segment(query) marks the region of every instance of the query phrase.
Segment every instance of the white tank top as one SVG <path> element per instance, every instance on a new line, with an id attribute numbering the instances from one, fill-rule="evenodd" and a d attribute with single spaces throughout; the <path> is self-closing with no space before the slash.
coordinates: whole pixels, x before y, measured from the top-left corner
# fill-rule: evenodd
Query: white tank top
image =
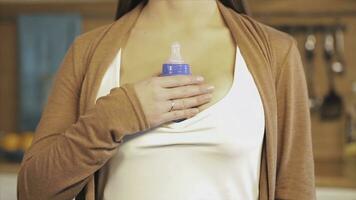
<path id="1" fill-rule="evenodd" d="M 258 199 L 260 163 L 265 124 L 263 105 L 257 88 L 254 81 L 238 48 L 236 48 L 236 53 L 233 84 L 225 97 L 193 117 L 177 123 L 173 122 L 148 131 L 126 136 L 110 163 L 109 177 L 104 190 L 104 200 L 238 200 L 254 200 Z M 109 93 L 111 88 L 119 86 L 121 53 L 121 49 L 104 76 L 97 97 L 98 98 Z"/>

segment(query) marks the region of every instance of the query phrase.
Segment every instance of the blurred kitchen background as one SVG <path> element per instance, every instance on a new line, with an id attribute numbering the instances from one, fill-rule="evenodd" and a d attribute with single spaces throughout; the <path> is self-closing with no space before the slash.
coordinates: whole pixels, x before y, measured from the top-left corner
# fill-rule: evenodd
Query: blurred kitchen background
<path id="1" fill-rule="evenodd" d="M 248 6 L 253 17 L 265 23 L 273 26 L 294 36 L 298 42 L 304 65 L 308 84 L 312 121 L 313 139 L 317 192 L 318 199 L 325 200 L 356 200 L 356 0 L 247 0 Z M 113 21 L 117 0 L 0 0 L 0 200 L 9 200 L 16 199 L 16 176 L 23 153 L 31 143 L 33 132 L 37 124 L 54 75 L 67 49 L 75 37 L 80 34 Z"/>

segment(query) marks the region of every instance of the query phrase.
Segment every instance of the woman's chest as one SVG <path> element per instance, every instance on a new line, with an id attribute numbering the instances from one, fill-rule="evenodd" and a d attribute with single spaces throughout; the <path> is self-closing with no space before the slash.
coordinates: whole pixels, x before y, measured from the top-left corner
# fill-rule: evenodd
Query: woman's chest
<path id="1" fill-rule="evenodd" d="M 120 85 L 129 82 L 135 82 L 154 75 L 160 73 L 162 68 L 162 64 L 170 57 L 170 47 L 173 42 L 178 41 L 181 45 L 181 50 L 182 56 L 186 63 L 190 64 L 192 73 L 196 75 L 201 75 L 205 78 L 205 82 L 215 86 L 214 96 L 211 102 L 202 106 L 208 107 L 223 98 L 232 84 L 233 81 L 236 47 L 229 32 L 223 31 L 215 33 L 207 33 L 199 36 L 195 35 L 178 35 L 166 36 L 166 34 L 156 35 L 158 34 L 145 34 L 132 32 L 122 52 L 120 72 Z"/>
<path id="2" fill-rule="evenodd" d="M 216 151 L 224 152 L 228 154 L 238 152 L 248 151 L 255 148 L 259 144 L 255 138 L 261 139 L 264 131 L 264 112 L 261 98 L 254 80 L 238 47 L 235 50 L 233 60 L 237 62 L 232 64 L 233 65 L 230 73 L 216 75 L 218 81 L 220 77 L 225 78 L 229 76 L 235 75 L 234 80 L 227 84 L 229 88 L 223 88 L 227 94 L 219 97 L 218 102 L 210 103 L 209 108 L 205 109 L 197 115 L 191 118 L 178 123 L 171 123 L 163 126 L 148 133 L 126 137 L 126 143 L 120 147 L 125 149 L 125 145 L 129 149 L 142 148 L 154 148 L 162 146 L 169 146 L 173 144 L 200 146 L 196 144 L 211 144 L 217 147 Z M 211 149 L 210 145 L 207 149 Z M 235 139 L 240 138 L 240 140 Z M 221 147 L 224 149 L 219 149 Z"/>

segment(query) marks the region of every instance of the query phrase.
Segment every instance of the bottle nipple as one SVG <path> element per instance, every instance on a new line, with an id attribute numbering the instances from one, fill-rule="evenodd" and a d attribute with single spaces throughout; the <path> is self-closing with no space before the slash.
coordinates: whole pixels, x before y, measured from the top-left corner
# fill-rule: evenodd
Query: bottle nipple
<path id="1" fill-rule="evenodd" d="M 184 61 L 181 55 L 181 50 L 180 52 L 181 47 L 179 43 L 178 42 L 174 42 L 171 46 L 171 55 L 168 61 L 167 62 L 167 63 L 176 64 L 183 64 L 184 62 Z"/>

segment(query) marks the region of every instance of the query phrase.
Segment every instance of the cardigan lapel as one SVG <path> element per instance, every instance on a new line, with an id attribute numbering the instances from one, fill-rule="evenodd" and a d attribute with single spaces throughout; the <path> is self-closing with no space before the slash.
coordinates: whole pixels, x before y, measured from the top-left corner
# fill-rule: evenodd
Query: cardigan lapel
<path id="1" fill-rule="evenodd" d="M 274 111 L 276 110 L 276 96 L 274 86 L 274 81 L 271 70 L 271 61 L 270 54 L 267 50 L 269 49 L 263 42 L 261 38 L 262 32 L 258 32 L 258 28 L 253 26 L 241 15 L 229 8 L 225 6 L 218 0 L 217 0 L 218 6 L 223 17 L 237 45 L 240 49 L 247 66 L 253 77 L 259 91 L 263 104 L 265 116 L 265 122 L 266 126 L 265 133 L 265 138 L 262 161 L 261 164 L 261 182 L 265 184 L 260 184 L 260 198 L 267 198 L 262 196 L 261 197 L 262 192 L 268 192 L 269 199 L 273 199 L 275 179 L 276 160 L 275 155 L 277 155 L 276 147 L 277 141 L 276 133 L 277 129 L 277 115 Z M 269 186 L 266 188 L 261 188 Z"/>
<path id="2" fill-rule="evenodd" d="M 132 10 L 118 20 L 109 25 L 103 32 L 91 45 L 86 62 L 87 71 L 83 81 L 80 102 L 80 114 L 84 113 L 95 105 L 96 97 L 104 75 L 111 63 L 122 46 L 124 46 L 130 33 L 131 28 L 134 24 L 139 16 L 144 5 L 141 3 Z M 86 199 L 102 199 L 107 178 L 109 170 L 109 161 L 91 177 L 86 187 Z"/>
<path id="3" fill-rule="evenodd" d="M 87 97 L 87 99 L 83 99 L 83 108 L 82 112 L 84 112 L 90 108 L 95 105 L 96 96 L 100 86 L 102 80 L 105 73 L 113 60 L 120 49 L 125 44 L 130 33 L 130 31 L 140 14 L 142 9 L 145 6 L 141 3 L 132 10 L 118 20 L 111 24 L 103 34 L 97 39 L 98 41 L 93 44 L 91 55 L 89 55 L 88 62 L 88 66 L 86 76 L 84 79 L 83 90 L 84 97 Z"/>
<path id="4" fill-rule="evenodd" d="M 268 194 L 268 199 L 273 199 L 276 169 L 276 151 L 277 139 L 276 132 L 277 130 L 276 97 L 274 86 L 274 81 L 271 70 L 271 58 L 268 46 L 264 43 L 262 37 L 263 33 L 259 31 L 258 27 L 254 27 L 250 22 L 241 15 L 236 13 L 231 9 L 222 4 L 219 0 L 216 0 L 219 9 L 225 22 L 229 29 L 246 62 L 247 66 L 253 77 L 261 96 L 264 109 L 266 126 L 265 131 L 265 138 L 262 155 L 260 181 L 260 199 L 266 199 Z M 83 96 L 88 98 L 82 100 L 83 109 L 80 112 L 84 112 L 95 105 L 96 95 L 104 75 L 120 48 L 125 45 L 130 33 L 131 29 L 137 20 L 141 12 L 145 5 L 142 2 L 131 11 L 109 26 L 105 32 L 94 43 L 93 51 L 88 59 L 88 70 L 85 77 L 82 90 Z M 103 192 L 106 177 L 99 177 L 98 185 L 99 187 L 99 192 Z M 102 171 L 106 170 L 105 165 L 100 174 L 108 174 Z"/>

